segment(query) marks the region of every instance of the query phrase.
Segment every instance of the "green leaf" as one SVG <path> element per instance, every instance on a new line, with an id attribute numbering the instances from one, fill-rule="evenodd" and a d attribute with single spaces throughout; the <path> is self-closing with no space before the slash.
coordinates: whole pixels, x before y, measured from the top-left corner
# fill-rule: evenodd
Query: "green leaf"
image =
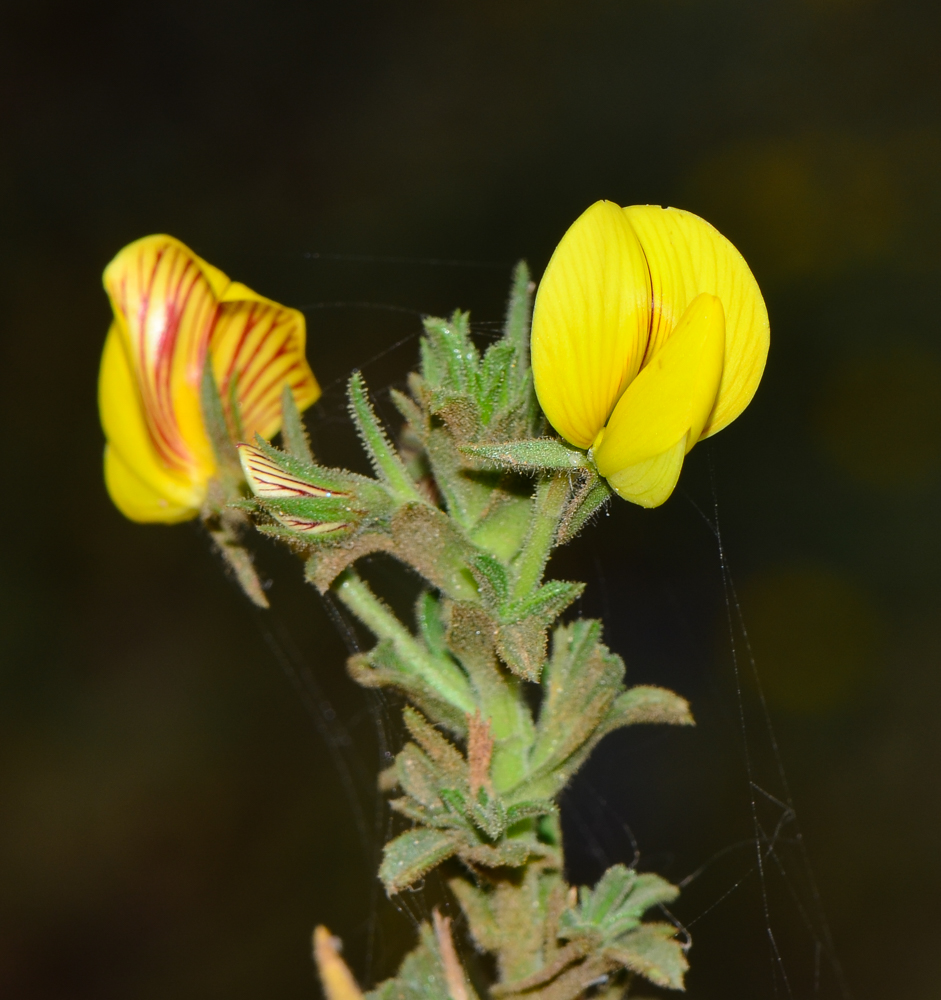
<path id="1" fill-rule="evenodd" d="M 418 712 L 407 705 L 403 711 L 403 719 L 410 734 L 421 747 L 443 775 L 452 782 L 459 783 L 465 778 L 466 766 L 464 758 L 452 744 L 446 739 Z"/>
<path id="2" fill-rule="evenodd" d="M 526 819 L 540 817 L 557 813 L 558 808 L 551 800 L 522 801 L 508 807 L 506 811 L 506 825 L 510 827 Z"/>
<path id="3" fill-rule="evenodd" d="M 364 1000 L 447 1000 L 451 995 L 434 932 L 427 923 L 420 925 L 420 944 L 405 957 L 395 977 L 385 981 L 373 990 L 365 994 Z M 467 984 L 468 1000 L 477 1000 Z"/>
<path id="4" fill-rule="evenodd" d="M 368 400 L 364 381 L 360 372 L 354 372 L 349 381 L 348 390 L 350 412 L 358 430 L 364 446 L 377 473 L 400 499 L 425 502 L 409 476 L 401 460 L 391 445 Z"/>
<path id="5" fill-rule="evenodd" d="M 527 681 L 538 682 L 546 656 L 547 644 L 547 634 L 545 624 L 531 616 L 523 621 L 500 624 L 497 633 L 497 650 L 502 660 L 513 673 Z"/>
<path id="6" fill-rule="evenodd" d="M 423 439 L 427 430 L 427 421 L 420 407 L 408 396 L 396 389 L 389 389 L 390 398 L 398 411 L 415 432 Z"/>
<path id="7" fill-rule="evenodd" d="M 479 355 L 469 336 L 469 314 L 456 309 L 449 320 L 432 317 L 424 319 L 425 336 L 422 342 L 422 373 L 429 384 L 435 388 L 441 387 L 453 392 L 462 392 L 477 398 Z"/>
<path id="8" fill-rule="evenodd" d="M 505 939 L 491 905 L 493 894 L 477 888 L 461 877 L 449 880 L 448 885 L 460 904 L 468 923 L 472 935 L 479 948 L 488 951 L 498 951 Z"/>
<path id="9" fill-rule="evenodd" d="M 517 378 L 516 368 L 519 363 L 517 347 L 504 339 L 495 343 L 488 349 L 483 358 L 480 371 L 480 388 L 478 400 L 481 419 L 484 425 L 488 424 L 493 414 L 507 406 L 511 400 L 511 394 L 516 390 Z"/>
<path id="10" fill-rule="evenodd" d="M 420 634 L 429 650 L 435 657 L 443 657 L 449 655 L 446 642 L 446 625 L 442 616 L 441 602 L 433 592 L 425 590 L 421 593 L 416 602 L 415 615 Z"/>
<path id="11" fill-rule="evenodd" d="M 507 571 L 501 562 L 487 554 L 480 554 L 475 558 L 471 568 L 480 588 L 481 597 L 485 606 L 495 610 L 501 608 L 508 599 L 510 584 Z"/>
<path id="12" fill-rule="evenodd" d="M 520 621 L 531 617 L 536 619 L 543 625 L 547 625 L 554 621 L 584 590 L 585 584 L 558 580 L 551 580 L 527 597 L 510 605 L 504 609 L 503 618 L 507 621 Z"/>
<path id="13" fill-rule="evenodd" d="M 606 869 L 593 890 L 583 889 L 582 911 L 584 919 L 598 924 L 602 923 L 612 910 L 620 907 L 632 890 L 637 878 L 636 872 L 624 865 L 618 864 Z"/>
<path id="14" fill-rule="evenodd" d="M 603 732 L 607 733 L 624 726 L 636 724 L 656 724 L 691 725 L 695 724 L 688 702 L 683 698 L 669 690 L 652 686 L 634 686 L 618 696 L 612 705 L 603 724 Z"/>
<path id="15" fill-rule="evenodd" d="M 281 433 L 286 452 L 290 455 L 302 461 L 313 464 L 314 460 L 307 431 L 298 408 L 292 391 L 289 385 L 285 384 L 282 393 L 282 424 Z"/>
<path id="16" fill-rule="evenodd" d="M 538 438 L 533 440 L 511 441 L 499 444 L 464 445 L 461 449 L 462 453 L 479 461 L 485 465 L 515 471 L 568 470 L 592 470 L 586 453 L 560 440 L 548 438 Z"/>
<path id="17" fill-rule="evenodd" d="M 604 951 L 605 956 L 619 963 L 626 969 L 644 977 L 656 986 L 677 990 L 684 989 L 684 976 L 689 966 L 683 947 L 675 938 L 676 929 L 673 925 L 665 923 L 645 923 L 623 938 L 614 946 L 607 947 Z"/>
<path id="18" fill-rule="evenodd" d="M 440 807 L 439 795 L 441 775 L 426 755 L 414 743 L 407 743 L 396 757 L 394 765 L 399 786 L 410 796 L 425 807 L 431 809 Z"/>
<path id="19" fill-rule="evenodd" d="M 393 895 L 405 889 L 456 852 L 457 844 L 452 834 L 425 827 L 418 827 L 400 835 L 385 846 L 379 875 L 389 895 Z"/>
<path id="20" fill-rule="evenodd" d="M 599 642 L 600 622 L 584 619 L 555 628 L 552 655 L 543 674 L 543 701 L 537 726 L 537 736 L 530 755 L 530 773 L 524 785 L 527 794 L 540 798 L 555 795 L 584 760 L 603 732 L 600 728 L 615 698 L 622 691 L 623 662 Z"/>
<path id="21" fill-rule="evenodd" d="M 355 655 L 348 660 L 347 667 L 351 677 L 361 686 L 371 688 L 387 687 L 397 690 L 408 698 L 427 715 L 437 720 L 453 734 L 463 736 L 466 732 L 466 714 L 446 699 L 420 676 L 406 671 L 390 639 L 384 639 L 369 653 Z"/>
<path id="22" fill-rule="evenodd" d="M 616 943 L 640 924 L 643 914 L 653 906 L 673 901 L 680 893 L 677 888 L 656 874 L 648 873 L 640 875 L 622 863 L 607 869 L 594 888 L 580 887 L 578 906 L 563 911 L 559 923 L 559 937 L 570 940 L 587 939 L 600 947 Z"/>
<path id="23" fill-rule="evenodd" d="M 492 490 L 483 515 L 475 524 L 470 536 L 475 544 L 504 562 L 510 562 L 516 554 L 526 537 L 531 521 L 531 501 L 529 495 L 523 495 L 509 488 Z M 517 484 L 504 484 L 511 488 Z"/>

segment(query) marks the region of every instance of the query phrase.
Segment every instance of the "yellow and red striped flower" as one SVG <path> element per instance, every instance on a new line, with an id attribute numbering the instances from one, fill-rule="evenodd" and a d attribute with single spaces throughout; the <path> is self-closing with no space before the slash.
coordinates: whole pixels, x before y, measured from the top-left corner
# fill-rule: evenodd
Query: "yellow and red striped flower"
<path id="1" fill-rule="evenodd" d="M 769 345 L 769 319 L 758 285 L 740 253 L 706 221 L 688 212 L 654 206 L 620 207 L 604 200 L 593 205 L 570 227 L 552 256 L 537 293 L 532 326 L 532 363 L 537 396 L 550 423 L 570 444 L 589 450 L 598 470 L 620 496 L 649 508 L 663 503 L 675 488 L 685 455 L 700 440 L 718 432 L 736 418 L 753 398 L 763 372 Z"/>
<path id="2" fill-rule="evenodd" d="M 130 519 L 142 522 L 176 522 L 196 517 L 205 501 L 210 480 L 219 471 L 201 407 L 201 386 L 205 364 L 210 360 L 232 440 L 252 439 L 256 432 L 269 439 L 280 429 L 282 389 L 289 385 L 300 411 L 317 400 L 321 391 L 305 357 L 306 321 L 301 313 L 265 298 L 229 278 L 171 236 L 157 235 L 140 239 L 121 250 L 104 271 L 104 284 L 115 315 L 104 346 L 99 381 L 99 408 L 106 437 L 105 474 L 107 489 L 117 507 Z"/>

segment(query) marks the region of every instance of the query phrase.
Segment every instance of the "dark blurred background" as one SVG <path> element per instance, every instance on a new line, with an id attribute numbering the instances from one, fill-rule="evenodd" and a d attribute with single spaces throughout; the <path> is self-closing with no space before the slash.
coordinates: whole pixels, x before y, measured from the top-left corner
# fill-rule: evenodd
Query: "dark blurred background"
<path id="1" fill-rule="evenodd" d="M 469 307 L 483 344 L 501 316 L 511 262 L 525 255 L 538 275 L 566 226 L 594 199 L 681 206 L 709 218 L 743 250 L 765 292 L 773 325 L 770 363 L 755 402 L 735 425 L 691 455 L 676 496 L 653 513 L 620 503 L 556 559 L 555 572 L 590 582 L 577 613 L 604 615 L 609 644 L 626 659 L 631 680 L 672 686 L 693 701 L 696 730 L 624 732 L 606 740 L 563 803 L 573 879 L 591 882 L 608 863 L 632 860 L 687 884 L 674 912 L 694 936 L 688 994 L 696 999 L 941 997 L 938 702 L 941 697 L 941 349 L 938 288 L 941 271 L 941 7 L 932 0 L 556 0 L 438 4 L 172 0 L 156 4 L 33 0 L 0 10 L 0 409 L 6 443 L 0 576 L 0 995 L 13 998 L 316 997 L 308 934 L 322 920 L 346 939 L 349 961 L 365 984 L 391 973 L 428 904 L 420 895 L 389 905 L 369 874 L 385 826 L 369 791 L 384 737 L 397 739 L 394 705 L 368 699 L 344 674 L 345 636 L 291 558 L 258 540 L 259 561 L 274 581 L 271 614 L 253 613 L 192 526 L 142 527 L 123 521 L 103 491 L 94 383 L 109 316 L 99 272 L 125 242 L 165 230 L 253 289 L 308 311 L 310 360 L 327 391 L 308 419 L 319 454 L 330 463 L 360 462 L 344 414 L 343 377 L 361 365 L 389 422 L 388 393 L 414 362 L 419 314 Z M 768 729 L 738 619 L 747 627 L 772 726 Z M 388 586 L 395 572 L 379 561 L 365 570 Z M 767 848 L 757 872 L 755 829 Z"/>

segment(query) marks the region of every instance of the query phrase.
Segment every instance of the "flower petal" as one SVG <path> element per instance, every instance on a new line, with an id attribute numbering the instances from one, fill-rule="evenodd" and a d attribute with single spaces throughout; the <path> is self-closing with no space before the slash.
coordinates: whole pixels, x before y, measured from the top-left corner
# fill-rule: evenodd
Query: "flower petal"
<path id="1" fill-rule="evenodd" d="M 111 444 L 105 447 L 104 462 L 104 478 L 109 495 L 119 511 L 132 521 L 144 523 L 176 523 L 191 519 L 197 514 L 198 508 L 177 504 L 154 490 L 134 473 Z"/>
<path id="2" fill-rule="evenodd" d="M 306 327 L 303 314 L 258 295 L 240 283 L 233 282 L 222 297 L 211 333 L 210 349 L 216 382 L 234 434 L 251 440 L 255 433 L 269 439 L 281 428 L 281 393 L 286 383 L 291 387 L 298 410 L 303 411 L 320 397 L 321 390 L 305 358 Z M 233 386 L 239 406 L 238 422 L 230 412 Z"/>
<path id="3" fill-rule="evenodd" d="M 278 466 L 260 450 L 250 445 L 240 444 L 238 448 L 239 457 L 245 477 L 254 495 L 267 499 L 307 497 L 321 498 L 338 497 L 351 497 L 350 493 L 337 490 L 329 490 L 307 482 L 291 474 Z"/>
<path id="4" fill-rule="evenodd" d="M 642 244 L 650 272 L 653 314 L 647 360 L 656 355 L 678 320 L 695 297 L 703 291 L 718 296 L 724 306 L 726 327 L 725 366 L 714 410 L 702 431 L 703 438 L 716 433 L 736 418 L 751 401 L 763 373 L 769 346 L 769 322 L 766 308 L 756 281 L 741 255 L 732 244 L 708 223 L 689 212 L 656 206 L 632 206 L 623 210 Z"/>
<path id="5" fill-rule="evenodd" d="M 672 493 L 678 480 L 687 448 L 687 439 L 685 435 L 670 448 L 654 457 L 622 469 L 607 480 L 615 492 L 624 499 L 648 508 L 656 507 L 664 503 Z"/>
<path id="6" fill-rule="evenodd" d="M 714 405 L 722 374 L 725 339 L 725 328 L 722 302 L 715 296 L 703 294 L 695 298 L 660 351 L 654 356 L 621 397 L 599 442 L 593 449 L 593 456 L 600 474 L 610 480 L 624 469 L 652 459 L 672 448 L 683 438 L 687 452 L 695 443 Z"/>
<path id="7" fill-rule="evenodd" d="M 565 439 L 578 447 L 589 448 L 623 392 L 639 370 L 646 348 L 649 320 L 649 278 L 641 246 L 623 210 L 611 202 L 599 201 L 586 210 L 567 231 L 550 260 L 536 295 L 532 331 L 532 363 L 537 396 L 550 423 Z"/>
<path id="8" fill-rule="evenodd" d="M 205 479 L 197 479 L 169 468 L 158 453 L 144 417 L 138 386 L 127 358 L 126 340 L 115 322 L 106 339 L 99 376 L 99 411 L 112 458 L 106 460 L 106 482 L 115 504 L 133 520 L 175 521 L 195 516 L 205 494 Z M 138 511 L 137 515 L 127 512 L 131 507 Z M 113 464 L 119 460 L 122 469 Z M 148 510 L 154 516 L 143 516 Z"/>
<path id="9" fill-rule="evenodd" d="M 104 271 L 104 283 L 114 310 L 116 325 L 123 342 L 127 360 L 140 396 L 141 411 L 160 462 L 170 471 L 203 485 L 215 469 L 215 460 L 203 421 L 200 402 L 200 386 L 209 330 L 216 310 L 216 290 L 228 279 L 171 236 L 159 235 L 142 238 L 122 249 Z"/>

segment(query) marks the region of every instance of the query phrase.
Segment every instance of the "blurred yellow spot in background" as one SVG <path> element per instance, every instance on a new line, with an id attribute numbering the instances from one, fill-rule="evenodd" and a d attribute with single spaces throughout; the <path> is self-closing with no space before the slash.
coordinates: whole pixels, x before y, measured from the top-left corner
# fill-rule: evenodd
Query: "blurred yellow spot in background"
<path id="1" fill-rule="evenodd" d="M 941 359 L 917 344 L 902 342 L 879 352 L 847 359 L 834 375 L 825 389 L 817 417 L 817 429 L 826 451 L 843 470 L 862 482 L 890 491 L 911 489 L 923 484 L 941 467 Z"/>
<path id="2" fill-rule="evenodd" d="M 744 618 L 764 694 L 772 706 L 800 713 L 823 713 L 841 706 L 872 673 L 878 664 L 883 631 L 877 610 L 854 581 L 826 568 L 807 565 L 769 570 L 751 579 L 740 596 Z M 743 657 L 740 667 L 744 681 L 751 683 L 751 668 Z"/>

